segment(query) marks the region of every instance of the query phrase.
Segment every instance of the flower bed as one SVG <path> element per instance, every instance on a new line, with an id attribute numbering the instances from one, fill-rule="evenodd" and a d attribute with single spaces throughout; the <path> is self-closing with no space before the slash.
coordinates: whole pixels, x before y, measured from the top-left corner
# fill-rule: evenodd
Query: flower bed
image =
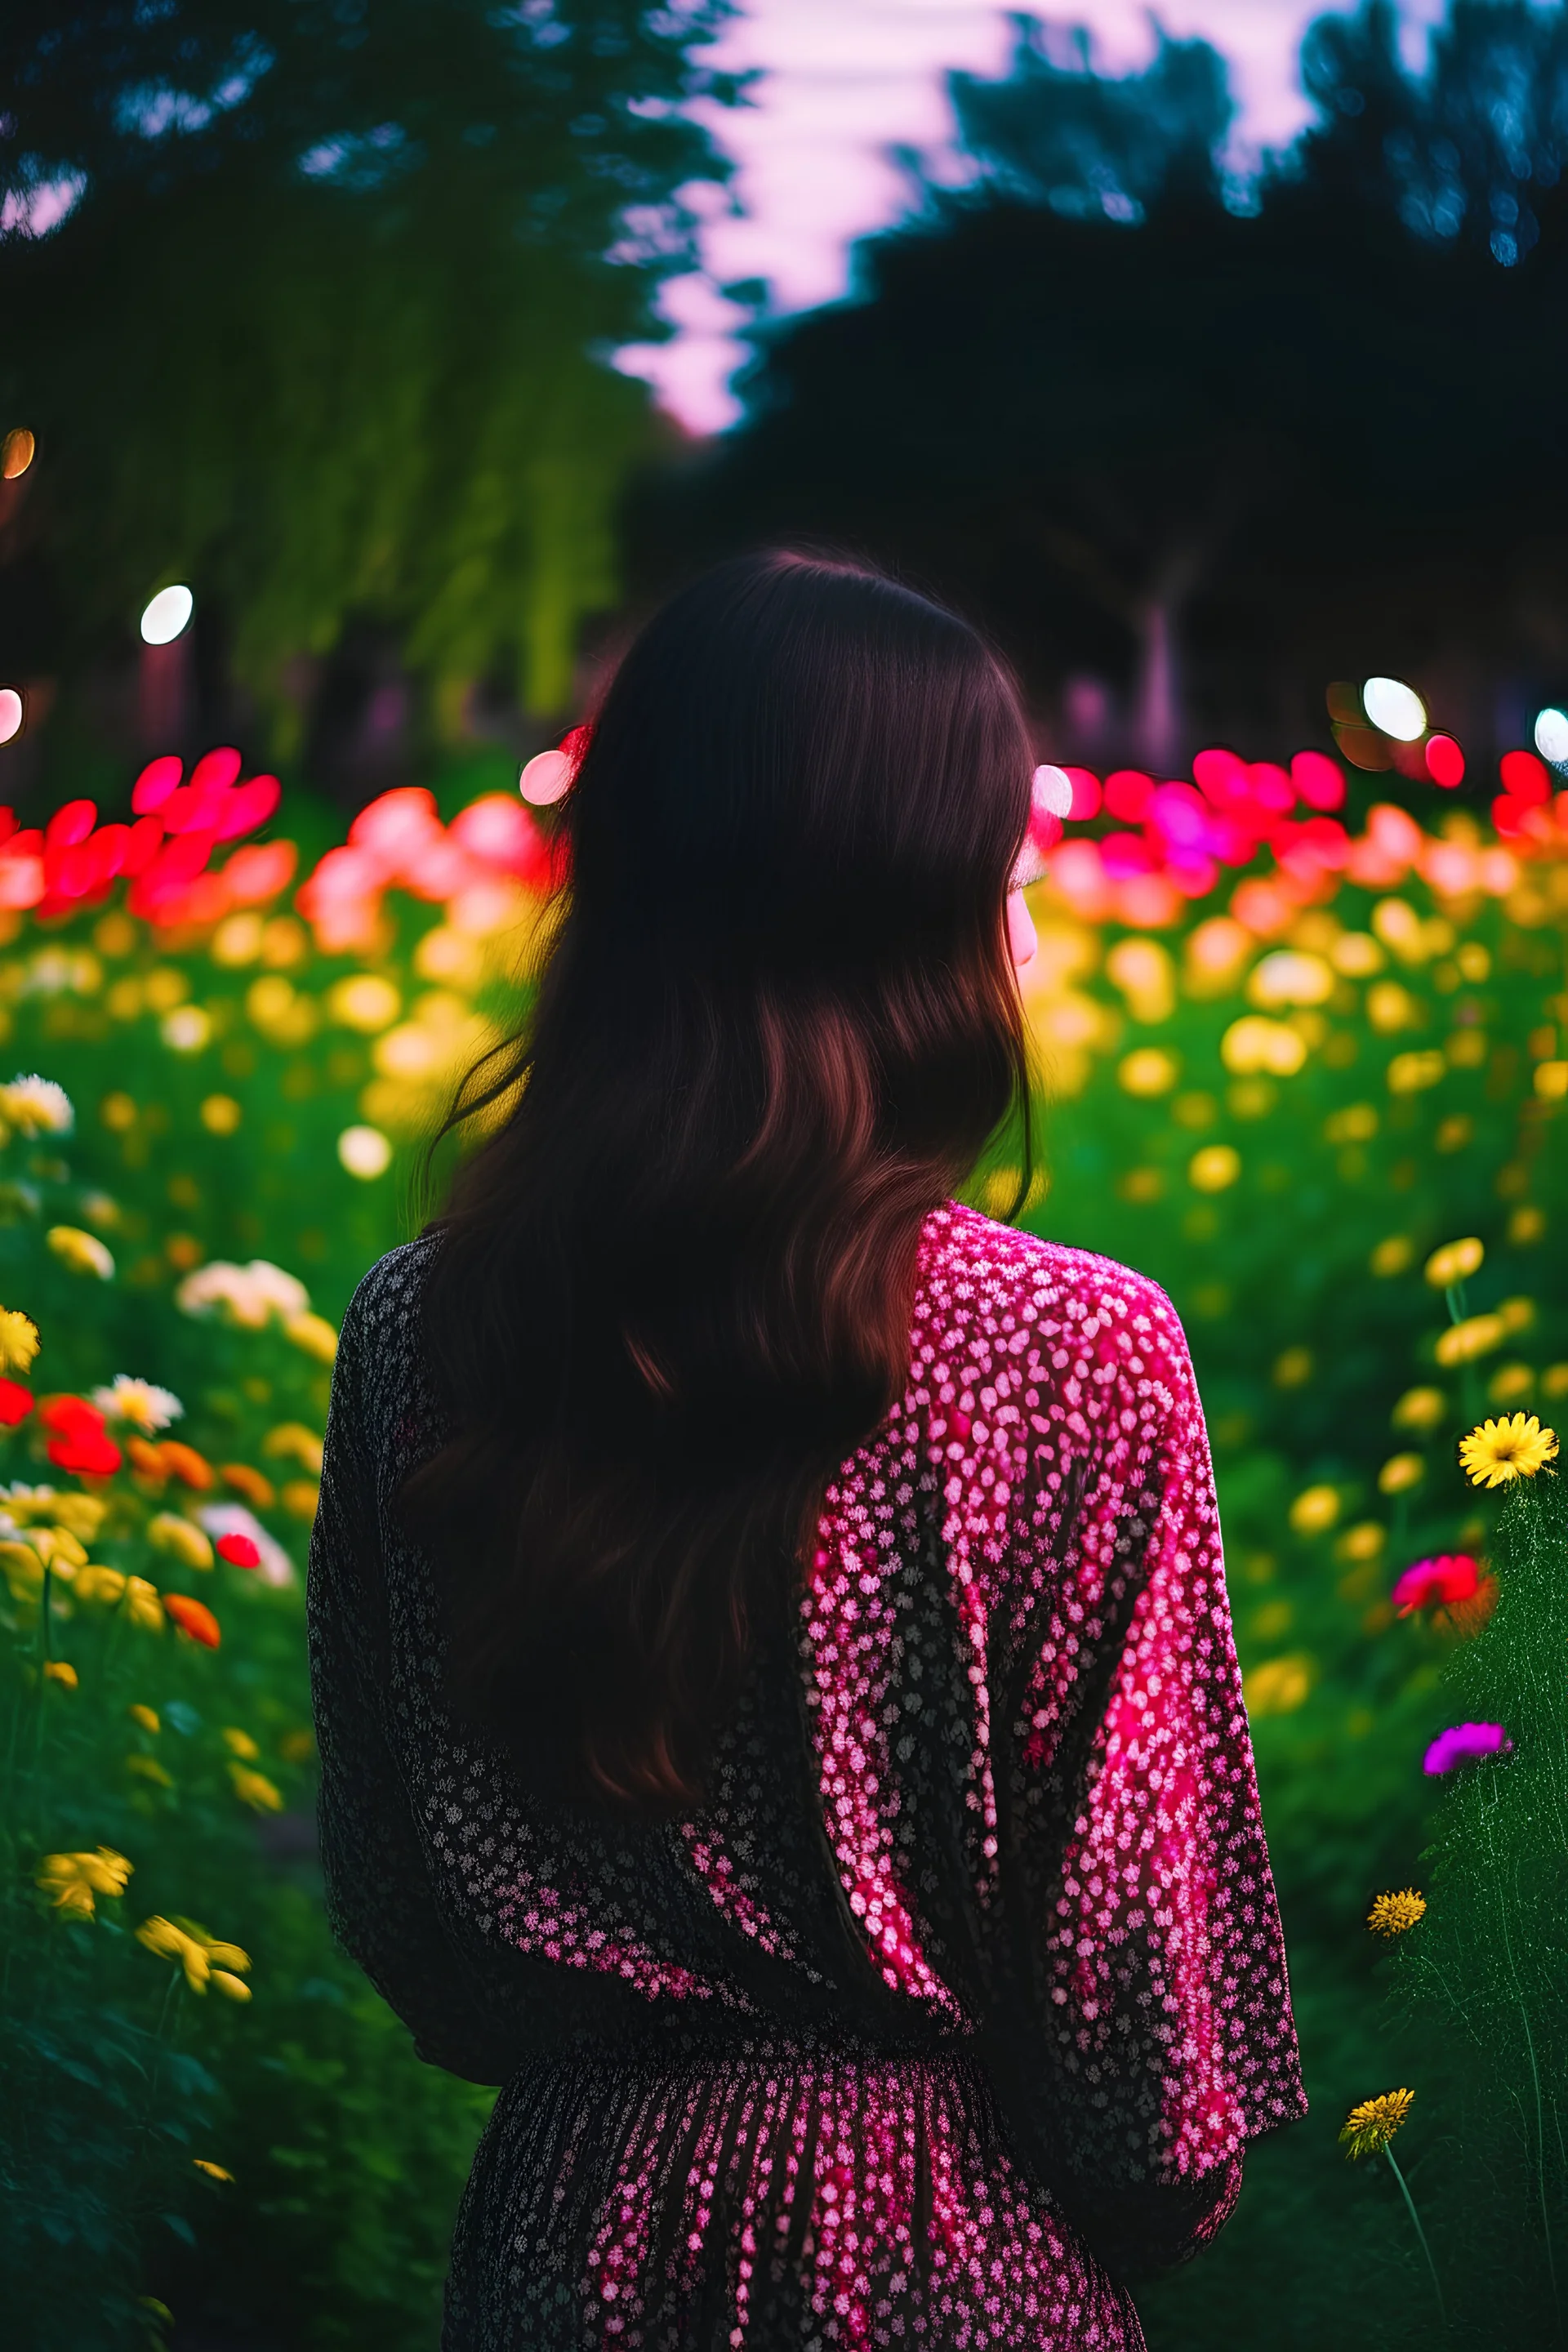
<path id="1" fill-rule="evenodd" d="M 163 2328 L 158 2304 L 216 2328 L 243 2316 L 276 2344 L 431 2346 L 445 2236 L 486 2095 L 416 2065 L 398 2026 L 330 1947 L 316 1896 L 300 1581 L 336 1322 L 363 1268 L 407 1230 L 414 1154 L 462 1071 L 526 1006 L 555 856 L 516 796 L 482 793 L 444 825 L 429 793 L 384 794 L 302 880 L 288 841 L 252 842 L 274 801 L 230 759 L 141 779 L 133 825 L 101 825 L 84 802 L 0 844 L 0 1065 L 23 1075 L 0 1096 L 0 1701 L 6 1717 L 5 2086 L 27 2186 L 4 2220 L 32 2345 L 142 2344 Z M 1291 1948 L 1314 2119 L 1256 2159 L 1256 2187 L 1200 2271 L 1149 2298 L 1152 2342 L 1196 2346 L 1274 2326 L 1278 2276 L 1303 2230 L 1338 2250 L 1304 2295 L 1303 2345 L 1360 2315 L 1394 2342 L 1412 2281 L 1333 2146 L 1339 2121 L 1381 2075 L 1368 1905 L 1418 1877 L 1434 1744 L 1459 1730 L 1442 1677 L 1507 1601 L 1494 1490 L 1458 1475 L 1458 1440 L 1489 1418 L 1527 1454 L 1568 1398 L 1562 1105 L 1568 1100 L 1567 848 L 1557 799 L 1521 767 L 1489 817 L 1434 793 L 1430 827 L 1385 800 L 1348 820 L 1340 770 L 1321 756 L 1268 770 L 1215 754 L 1184 782 L 1070 779 L 1081 815 L 1037 822 L 1038 953 L 1023 983 L 1047 1092 L 1047 1164 L 1025 1221 L 1144 1268 L 1169 1287 L 1191 1333 L 1215 1442 L 1237 1632 Z M 973 1187 L 994 1209 L 1015 1185 L 1005 1146 Z M 1419 2154 L 1436 2100 L 1422 2082 L 1400 2145 Z M 1501 1746 L 1455 1758 L 1458 1770 L 1513 1769 Z"/>

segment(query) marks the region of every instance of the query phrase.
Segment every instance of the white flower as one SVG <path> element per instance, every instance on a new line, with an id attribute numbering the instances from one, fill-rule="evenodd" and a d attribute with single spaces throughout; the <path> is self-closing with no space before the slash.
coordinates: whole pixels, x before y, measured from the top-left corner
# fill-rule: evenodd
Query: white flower
<path id="1" fill-rule="evenodd" d="M 70 1132 L 74 1125 L 74 1108 L 63 1087 L 36 1074 L 18 1075 L 9 1085 L 0 1088 L 0 1113 L 26 1136 L 41 1133 L 63 1134 Z"/>
<path id="2" fill-rule="evenodd" d="M 275 1314 L 281 1321 L 307 1311 L 310 1297 L 304 1286 L 284 1270 L 266 1261 L 254 1260 L 246 1265 L 215 1260 L 188 1275 L 175 1291 L 176 1305 L 184 1312 L 197 1317 L 221 1308 L 230 1321 L 246 1328 L 263 1328 Z"/>
<path id="3" fill-rule="evenodd" d="M 342 1131 L 338 1140 L 338 1154 L 341 1163 L 349 1173 L 363 1181 L 372 1181 L 384 1173 L 391 1162 L 393 1152 L 391 1141 L 382 1130 L 369 1125 L 353 1125 Z"/>
<path id="4" fill-rule="evenodd" d="M 150 1436 L 184 1415 L 182 1402 L 165 1388 L 121 1373 L 109 1386 L 93 1389 L 90 1401 L 106 1417 L 127 1422 Z"/>
<path id="5" fill-rule="evenodd" d="M 229 1533 L 246 1536 L 255 1544 L 259 1557 L 258 1575 L 266 1583 L 281 1588 L 296 1582 L 296 1569 L 289 1554 L 247 1507 L 240 1503 L 225 1501 L 202 1507 L 196 1515 L 203 1528 L 215 1540 Z"/>

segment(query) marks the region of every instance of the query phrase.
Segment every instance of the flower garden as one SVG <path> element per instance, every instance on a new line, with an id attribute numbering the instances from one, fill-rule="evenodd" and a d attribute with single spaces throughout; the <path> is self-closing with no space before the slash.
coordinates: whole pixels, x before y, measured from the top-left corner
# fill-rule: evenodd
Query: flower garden
<path id="1" fill-rule="evenodd" d="M 412 1228 L 421 1151 L 462 1072 L 524 1010 L 562 865 L 548 826 L 484 763 L 374 802 L 330 845 L 321 812 L 222 751 L 144 770 L 122 824 L 79 800 L 0 844 L 0 1334 L 4 2233 L 8 2303 L 30 2347 L 197 2343 L 433 2347 L 447 2231 L 489 2094 L 429 2070 L 325 1932 L 316 1873 L 302 1581 L 337 1321 L 364 1266 Z M 1045 1095 L 1046 1161 L 1024 1221 L 1147 1270 L 1169 1288 L 1190 1334 L 1214 1439 L 1237 1633 L 1286 1925 L 1312 2116 L 1254 2154 L 1241 2207 L 1212 2253 L 1142 2298 L 1152 2346 L 1317 2345 L 1351 2326 L 1370 2344 L 1568 2340 L 1568 1543 L 1552 1423 L 1568 1411 L 1568 1184 L 1559 1137 L 1568 1097 L 1568 796 L 1533 754 L 1509 754 L 1493 802 L 1464 795 L 1440 737 L 1395 789 L 1312 751 L 1281 767 L 1205 751 L 1189 781 L 1049 770 L 1033 828 L 1039 951 L 1022 975 Z M 1016 1187 L 1005 1141 L 972 1192 L 996 1209 Z"/>

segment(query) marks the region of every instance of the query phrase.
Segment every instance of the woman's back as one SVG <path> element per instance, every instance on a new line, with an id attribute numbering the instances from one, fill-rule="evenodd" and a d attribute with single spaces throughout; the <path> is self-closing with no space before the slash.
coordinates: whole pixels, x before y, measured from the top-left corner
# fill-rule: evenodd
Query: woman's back
<path id="1" fill-rule="evenodd" d="M 322 1749 L 324 1856 L 336 1927 L 434 2063 L 504 2088 L 464 2200 L 448 2300 L 447 2346 L 544 2352 L 586 2347 L 1133 2346 L 1142 2339 L 1121 2275 L 1179 2259 L 1218 2228 L 1235 2198 L 1245 2141 L 1305 2107 L 1222 1575 L 1211 1467 L 1184 1338 L 1164 1295 L 1122 1267 L 1005 1229 L 952 1202 L 921 1228 L 907 1390 L 828 1486 L 808 1580 L 754 1628 L 743 1685 L 713 1757 L 704 1804 L 678 1820 L 647 1819 L 531 1797 L 500 1752 L 455 1727 L 443 1694 L 437 1567 L 404 1532 L 398 1490 L 447 1433 L 423 1368 L 419 1299 L 438 1239 L 393 1253 L 362 1284 L 344 1326 L 311 1564 L 312 1660 Z"/>

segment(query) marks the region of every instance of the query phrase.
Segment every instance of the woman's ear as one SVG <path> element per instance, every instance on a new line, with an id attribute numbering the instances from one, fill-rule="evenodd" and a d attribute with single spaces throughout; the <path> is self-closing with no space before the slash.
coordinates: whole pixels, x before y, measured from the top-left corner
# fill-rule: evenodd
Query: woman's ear
<path id="1" fill-rule="evenodd" d="M 1006 900 L 1006 915 L 1009 945 L 1015 965 L 1021 969 L 1032 960 L 1037 950 L 1037 936 L 1022 888 L 1010 891 Z"/>

